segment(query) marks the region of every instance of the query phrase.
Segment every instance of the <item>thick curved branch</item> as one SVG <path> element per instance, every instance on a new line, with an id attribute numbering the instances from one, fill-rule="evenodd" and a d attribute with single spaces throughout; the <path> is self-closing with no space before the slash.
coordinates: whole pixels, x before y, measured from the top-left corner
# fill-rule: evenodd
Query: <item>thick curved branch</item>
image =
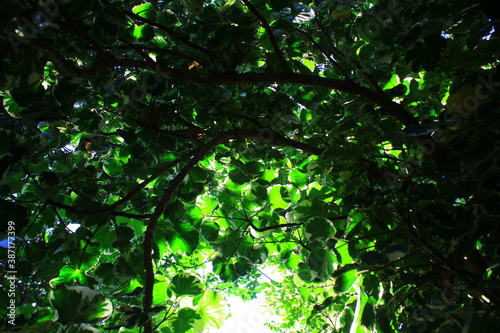
<path id="1" fill-rule="evenodd" d="M 401 105 L 393 101 L 386 95 L 360 85 L 352 81 L 328 78 L 310 75 L 291 73 L 247 73 L 239 74 L 233 73 L 227 74 L 219 74 L 215 76 L 201 76 L 173 68 L 159 65 L 152 66 L 145 62 L 140 60 L 126 59 L 116 59 L 116 66 L 142 68 L 165 73 L 173 77 L 183 80 L 204 85 L 216 85 L 246 83 L 259 83 L 298 84 L 319 87 L 323 87 L 343 92 L 354 94 L 382 107 L 392 116 L 406 126 L 419 126 L 418 120 Z"/>
<path id="2" fill-rule="evenodd" d="M 356 95 L 370 102 L 380 106 L 389 114 L 406 126 L 416 126 L 420 125 L 417 119 L 401 105 L 391 100 L 386 94 L 360 85 L 352 81 L 328 78 L 310 75 L 291 73 L 228 73 L 211 76 L 202 76 L 170 67 L 154 64 L 149 61 L 130 59 L 108 59 L 89 69 L 81 69 L 76 67 L 59 53 L 51 48 L 45 42 L 35 41 L 35 46 L 47 55 L 61 73 L 68 76 L 89 78 L 105 68 L 121 67 L 146 69 L 165 74 L 178 79 L 204 85 L 217 85 L 247 83 L 261 83 L 296 84 L 326 88 Z M 444 171 L 457 171 L 459 167 L 459 160 L 436 142 L 431 135 L 418 137 L 419 143 L 427 149 L 427 154 L 433 158 L 440 169 Z"/>
<path id="3" fill-rule="evenodd" d="M 145 233 L 145 237 L 143 245 L 143 256 L 146 279 L 145 288 L 145 293 L 143 303 L 144 311 L 148 311 L 152 306 L 154 279 L 154 271 L 152 254 L 154 234 L 159 218 L 163 213 L 173 194 L 193 167 L 213 148 L 223 141 L 228 139 L 232 136 L 230 132 L 225 132 L 218 135 L 213 138 L 195 154 L 192 157 L 177 175 L 170 183 L 169 187 L 164 193 L 160 201 L 154 211 L 149 222 Z M 145 332 L 151 332 L 151 325 L 145 325 Z"/>
<path id="4" fill-rule="evenodd" d="M 243 139 L 249 139 L 263 142 L 278 146 L 288 147 L 303 151 L 305 153 L 316 155 L 320 155 L 323 153 L 324 149 L 304 143 L 287 138 L 274 131 L 270 129 L 263 129 L 258 131 L 252 130 L 247 130 L 239 129 L 236 134 L 234 138 Z"/>
<path id="5" fill-rule="evenodd" d="M 143 305 L 145 311 L 151 308 L 152 304 L 154 281 L 154 267 L 152 255 L 154 235 L 159 219 L 164 212 L 173 194 L 194 166 L 208 153 L 219 144 L 231 139 L 252 139 L 265 142 L 274 145 L 281 145 L 290 147 L 314 154 L 321 154 L 322 149 L 289 139 L 285 138 L 274 132 L 270 136 L 268 132 L 234 129 L 219 134 L 215 136 L 196 152 L 172 181 L 156 207 L 151 217 L 145 233 L 145 237 L 143 245 L 143 253 L 145 273 L 146 274 L 145 293 Z M 146 333 L 150 331 L 146 325 Z M 286 226 L 282 224 L 280 227 Z"/>
<path id="6" fill-rule="evenodd" d="M 102 62 L 88 69 L 77 68 L 72 62 L 63 57 L 63 55 L 51 48 L 49 44 L 40 40 L 34 40 L 32 43 L 49 58 L 64 76 L 90 78 L 105 68 L 122 67 L 147 69 L 157 72 L 164 73 L 170 76 L 183 80 L 204 85 L 214 85 L 248 83 L 267 83 L 290 84 L 299 84 L 327 88 L 343 92 L 354 94 L 363 98 L 386 109 L 387 112 L 401 122 L 404 126 L 418 126 L 419 123 L 415 117 L 399 104 L 394 102 L 384 94 L 360 85 L 350 80 L 342 80 L 309 75 L 290 73 L 248 73 L 238 74 L 234 73 L 226 74 L 219 74 L 215 76 L 202 76 L 170 67 L 153 64 L 149 61 L 130 59 L 110 59 L 105 62 Z"/>

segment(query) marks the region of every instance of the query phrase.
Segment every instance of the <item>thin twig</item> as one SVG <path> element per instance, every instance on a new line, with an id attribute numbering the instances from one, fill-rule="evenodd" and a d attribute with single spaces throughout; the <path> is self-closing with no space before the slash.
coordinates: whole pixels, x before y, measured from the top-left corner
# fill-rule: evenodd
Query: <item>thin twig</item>
<path id="1" fill-rule="evenodd" d="M 284 72 L 287 73 L 292 73 L 292 71 L 288 65 L 286 61 L 282 52 L 277 43 L 272 29 L 267 21 L 263 15 L 247 0 L 242 0 L 243 2 L 248 8 L 259 20 L 266 31 L 271 44 L 280 63 Z"/>
<path id="2" fill-rule="evenodd" d="M 306 32 L 299 29 L 295 29 L 308 39 L 313 45 L 315 47 L 322 53 L 324 57 L 328 59 L 339 71 L 347 80 L 351 80 L 347 72 L 339 65 L 337 61 L 330 56 L 322 47 L 321 45 L 316 42 L 313 38 L 306 33 Z"/>
<path id="3" fill-rule="evenodd" d="M 157 28 L 165 32 L 185 45 L 206 55 L 213 59 L 219 58 L 213 53 L 207 49 L 197 44 L 192 42 L 189 40 L 178 34 L 173 30 L 161 24 L 141 16 L 125 10 L 123 9 L 119 9 L 128 16 L 133 18 L 141 22 Z"/>

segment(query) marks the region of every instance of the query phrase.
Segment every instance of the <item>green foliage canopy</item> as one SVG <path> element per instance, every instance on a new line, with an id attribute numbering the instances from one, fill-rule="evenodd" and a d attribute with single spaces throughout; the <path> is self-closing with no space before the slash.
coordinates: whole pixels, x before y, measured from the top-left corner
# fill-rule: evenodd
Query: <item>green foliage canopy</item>
<path id="1" fill-rule="evenodd" d="M 264 292 L 283 321 L 267 324 L 277 332 L 401 332 L 492 331 L 500 319 L 499 238 L 500 195 L 499 160 L 499 19 L 492 1 L 456 0 L 410 1 L 406 0 L 293 2 L 285 0 L 197 1 L 78 0 L 45 2 L 6 0 L 0 16 L 1 95 L 0 162 L 0 239 L 6 239 L 1 303 L 17 305 L 12 315 L 7 305 L 0 308 L 1 329 L 43 332 L 94 332 L 104 329 L 126 332 L 197 332 L 222 326 L 227 310 L 223 297 L 231 293 L 247 299 Z M 259 264 L 273 264 L 282 271 L 283 282 L 258 283 Z"/>

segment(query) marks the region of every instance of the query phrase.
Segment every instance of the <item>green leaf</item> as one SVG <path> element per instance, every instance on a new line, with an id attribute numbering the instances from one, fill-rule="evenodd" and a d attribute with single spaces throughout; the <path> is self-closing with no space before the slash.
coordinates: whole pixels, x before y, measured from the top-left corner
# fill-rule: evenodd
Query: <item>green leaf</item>
<path id="1" fill-rule="evenodd" d="M 106 19 L 110 22 L 117 25 L 123 26 L 127 26 L 129 25 L 129 21 L 126 15 L 121 11 L 117 10 L 112 6 L 104 6 L 103 10 L 103 14 Z"/>
<path id="2" fill-rule="evenodd" d="M 99 292 L 83 286 L 74 286 L 61 285 L 50 291 L 50 301 L 53 307 L 57 310 L 58 316 L 58 321 L 63 324 L 82 323 L 96 323 L 106 320 L 112 314 L 113 310 L 111 301 Z"/>
<path id="3" fill-rule="evenodd" d="M 208 172 L 204 169 L 200 167 L 193 167 L 191 170 L 190 175 L 194 182 L 198 182 L 202 183 L 206 181 L 208 177 Z"/>
<path id="4" fill-rule="evenodd" d="M 8 247 L 1 258 L 17 274 L 15 300 L 28 301 L 15 307 L 19 331 L 93 331 L 83 321 L 100 331 L 123 324 L 122 332 L 138 332 L 149 321 L 161 333 L 218 330 L 226 313 L 221 298 L 232 294 L 248 300 L 265 295 L 280 320 L 265 322 L 270 330 L 284 332 L 344 332 L 416 330 L 457 330 L 465 317 L 469 331 L 486 332 L 500 320 L 500 312 L 490 308 L 499 285 L 498 219 L 500 215 L 499 162 L 500 76 L 497 20 L 493 1 L 440 0 L 328 1 L 293 2 L 288 0 L 211 1 L 199 0 L 171 1 L 36 1 L 2 0 L 0 46 L 0 245 Z M 115 305 L 127 300 L 134 311 L 120 311 L 103 323 L 99 308 L 108 304 L 101 294 L 94 303 L 68 287 L 98 289 Z M 207 270 L 192 282 L 200 287 L 186 292 L 172 281 L 178 273 L 193 277 L 199 269 Z M 263 284 L 259 279 L 262 262 L 275 267 L 281 276 Z M 55 293 L 54 303 L 65 326 L 58 322 L 55 307 L 46 308 L 47 296 Z M 0 289 L 0 303 L 8 302 L 9 284 Z M 186 323 L 182 315 L 195 311 L 201 318 Z M 142 302 L 152 299 L 157 306 L 141 312 Z M 460 293 L 441 292 L 449 280 Z M 11 313 L 0 307 L 0 319 Z M 443 258 L 459 260 L 451 266 Z M 93 315 L 84 313 L 89 302 Z M 270 25 L 265 28 L 257 13 Z M 173 327 L 176 319 L 185 324 Z"/>
<path id="5" fill-rule="evenodd" d="M 334 270 L 335 257 L 331 251 L 326 251 L 325 249 L 317 248 L 316 250 L 310 253 L 307 259 L 307 262 L 311 270 L 315 272 L 320 280 L 320 281 L 324 281 L 328 280 L 331 276 Z"/>
<path id="6" fill-rule="evenodd" d="M 365 327 L 371 330 L 373 330 L 374 327 L 376 322 L 376 313 L 375 309 L 373 305 L 367 302 L 364 307 L 361 319 L 361 324 Z"/>
<path id="7" fill-rule="evenodd" d="M 272 207 L 273 210 L 278 209 L 283 209 L 283 210 L 288 208 L 290 204 L 286 202 L 282 196 L 282 190 L 286 192 L 288 191 L 285 187 L 279 186 L 273 186 L 269 191 L 269 199 L 271 203 Z"/>
<path id="8" fill-rule="evenodd" d="M 116 25 L 114 20 L 108 20 L 109 16 L 104 14 L 105 13 L 100 13 L 100 15 L 96 15 L 95 21 L 92 26 L 91 31 L 95 39 L 99 40 L 99 41 L 104 43 L 109 42 L 115 39 L 116 40 L 119 36 L 120 30 L 120 26 Z"/>
<path id="9" fill-rule="evenodd" d="M 186 332 L 192 328 L 195 324 L 196 320 L 201 319 L 201 316 L 194 310 L 190 308 L 181 308 L 177 313 L 177 317 L 173 320 L 172 325 L 176 333 L 182 333 Z"/>
<path id="10" fill-rule="evenodd" d="M 271 183 L 275 178 L 276 180 L 278 173 L 275 171 L 277 170 L 270 169 L 266 169 L 262 174 L 260 177 L 260 179 L 266 181 L 264 182 Z"/>
<path id="11" fill-rule="evenodd" d="M 56 322 L 49 320 L 48 321 L 44 321 L 36 323 L 32 325 L 22 327 L 18 332 L 23 333 L 52 333 L 57 332 L 60 328 L 60 324 Z M 95 333 L 99 332 L 100 331 L 94 332 L 96 331 L 80 331 L 78 332 Z M 75 327 L 88 327 L 90 326 L 84 325 L 79 325 Z M 72 331 L 71 332 L 75 332 L 76 331 Z M 69 329 L 68 332 L 70 332 L 70 331 Z M 71 325 L 70 328 L 72 327 Z"/>
<path id="12" fill-rule="evenodd" d="M 56 288 L 60 285 L 71 285 L 76 284 L 89 287 L 97 287 L 97 281 L 91 277 L 87 275 L 84 271 L 80 270 L 76 270 L 69 266 L 66 266 L 61 269 L 57 278 L 50 280 L 51 287 Z"/>
<path id="13" fill-rule="evenodd" d="M 450 333 L 455 332 L 462 331 L 463 329 L 462 325 L 457 321 L 455 320 L 448 320 L 440 325 L 437 330 L 440 332 L 446 333 Z"/>
<path id="14" fill-rule="evenodd" d="M 201 232 L 203 236 L 207 241 L 212 242 L 216 240 L 219 234 L 220 228 L 218 224 L 217 223 L 208 221 L 203 223 Z"/>
<path id="15" fill-rule="evenodd" d="M 299 278 L 306 282 L 311 282 L 313 279 L 313 275 L 311 270 L 306 263 L 302 262 L 298 264 L 298 274 Z"/>
<path id="16" fill-rule="evenodd" d="M 139 26 L 135 25 L 134 28 L 133 33 L 133 37 L 134 37 L 140 41 L 145 42 L 149 41 L 153 39 L 155 35 L 155 31 L 154 30 L 151 26 L 147 25 L 143 25 Z"/>
<path id="17" fill-rule="evenodd" d="M 357 278 L 357 274 L 356 270 L 348 270 L 337 277 L 335 283 L 334 287 L 334 291 L 337 293 L 343 293 L 348 291 L 352 286 L 356 280 Z"/>
<path id="18" fill-rule="evenodd" d="M 133 7 L 132 10 L 133 13 L 138 15 L 141 17 L 152 20 L 154 17 L 156 12 L 155 11 L 152 4 L 147 2 Z"/>
<path id="19" fill-rule="evenodd" d="M 354 321 L 355 316 L 354 312 L 350 307 L 346 307 L 343 314 L 342 318 L 344 322 L 344 332 L 348 332 L 351 330 L 349 330 L 351 326 Z"/>
<path id="20" fill-rule="evenodd" d="M 162 281 L 156 281 L 154 285 L 153 294 L 153 299 L 152 303 L 155 304 L 164 304 L 166 296 L 167 295 L 169 294 L 169 285 L 166 280 Z"/>
<path id="21" fill-rule="evenodd" d="M 136 308 L 136 311 L 128 311 L 123 314 L 120 319 L 120 325 L 123 327 L 131 329 L 139 327 L 141 327 L 147 323 L 150 319 L 150 317 L 146 314 L 142 312 L 139 308 Z"/>
<path id="22" fill-rule="evenodd" d="M 302 255 L 293 254 L 288 257 L 285 263 L 285 267 L 292 270 L 298 270 L 299 266 L 299 265 L 303 260 L 304 259 Z"/>
<path id="23" fill-rule="evenodd" d="M 200 280 L 196 277 L 187 273 L 181 273 L 174 276 L 171 281 L 169 288 L 172 291 L 179 297 L 184 296 L 197 296 L 203 292 L 204 288 Z"/>
<path id="24" fill-rule="evenodd" d="M 336 242 L 335 247 L 333 250 L 338 261 L 341 265 L 346 265 L 351 264 L 354 260 L 349 250 L 350 244 L 343 241 L 340 241 Z"/>
<path id="25" fill-rule="evenodd" d="M 326 298 L 322 303 L 320 307 L 321 307 L 321 310 L 323 310 L 327 308 L 331 305 L 332 305 L 333 301 L 334 301 L 334 297 L 332 296 L 330 296 Z"/>
<path id="26" fill-rule="evenodd" d="M 239 257 L 236 262 L 234 266 L 234 267 L 236 271 L 239 276 L 244 276 L 248 274 L 252 270 L 253 266 L 251 262 L 247 258 L 243 257 Z"/>
<path id="27" fill-rule="evenodd" d="M 199 301 L 196 305 L 197 306 L 196 311 L 200 315 L 200 319 L 196 320 L 193 325 L 193 329 L 198 332 L 202 332 L 206 328 L 212 328 L 219 329 L 223 325 L 226 316 L 228 312 L 228 306 L 221 295 L 217 292 L 212 290 L 206 290 L 203 295 Z"/>
<path id="28" fill-rule="evenodd" d="M 400 82 L 400 80 L 397 74 L 393 74 L 390 79 L 390 80 L 386 82 L 382 89 L 384 90 L 388 90 L 393 88 L 399 84 Z"/>
<path id="29" fill-rule="evenodd" d="M 204 0 L 183 0 L 183 2 L 185 5 L 189 13 L 194 14 L 198 14 L 203 8 Z"/>
<path id="30" fill-rule="evenodd" d="M 218 202 L 214 200 L 214 199 L 207 195 L 203 196 L 199 196 L 196 201 L 197 206 L 201 209 L 202 213 L 211 216 L 218 205 Z"/>
<path id="31" fill-rule="evenodd" d="M 101 332 L 99 330 L 88 325 L 69 325 L 65 331 L 65 332 L 72 333 L 97 333 Z"/>
<path id="32" fill-rule="evenodd" d="M 310 289 L 308 287 L 304 286 L 300 286 L 299 289 L 299 294 L 305 302 L 306 301 L 309 299 L 310 292 Z"/>
<path id="33" fill-rule="evenodd" d="M 377 330 L 378 330 L 384 333 L 392 333 L 397 332 L 391 326 L 390 318 L 390 314 L 388 312 L 387 314 L 388 308 L 388 307 L 384 305 L 378 305 L 377 308 L 376 322 Z"/>
<path id="34" fill-rule="evenodd" d="M 30 245 L 33 245 L 27 248 L 26 249 L 26 256 L 28 260 L 34 264 L 39 262 L 43 260 L 46 256 L 48 251 L 48 247 L 46 243 L 42 242 L 36 242 Z"/>
<path id="35" fill-rule="evenodd" d="M 290 181 L 299 188 L 300 188 L 306 185 L 308 181 L 308 176 L 300 171 L 296 169 L 294 170 L 292 170 L 289 175 Z"/>
<path id="36" fill-rule="evenodd" d="M 200 236 L 197 229 L 193 227 L 190 223 L 186 222 L 183 222 L 175 224 L 174 228 L 168 228 L 166 233 L 169 245 L 171 250 L 176 253 L 181 253 L 190 255 L 197 247 L 200 240 Z"/>
<path id="37" fill-rule="evenodd" d="M 348 225 L 345 231 L 346 235 L 347 234 L 352 230 L 361 222 L 366 219 L 366 217 L 364 213 L 359 210 L 354 210 L 349 213 L 347 221 L 348 221 Z"/>
<path id="38" fill-rule="evenodd" d="M 244 172 L 244 171 L 238 168 L 239 169 L 235 169 L 229 172 L 229 177 L 234 183 L 239 185 L 247 183 L 251 181 L 252 177 Z"/>
<path id="39" fill-rule="evenodd" d="M 335 234 L 335 229 L 329 220 L 325 218 L 319 217 L 314 218 L 310 219 L 306 222 L 305 231 L 305 235 L 309 241 L 325 241 L 331 237 Z"/>

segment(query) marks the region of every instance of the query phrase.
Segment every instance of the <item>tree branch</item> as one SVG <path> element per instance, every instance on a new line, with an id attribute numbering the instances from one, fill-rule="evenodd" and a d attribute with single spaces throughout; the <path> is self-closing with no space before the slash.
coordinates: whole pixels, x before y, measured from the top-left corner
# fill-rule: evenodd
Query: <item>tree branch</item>
<path id="1" fill-rule="evenodd" d="M 324 36 L 327 43 L 330 47 L 333 52 L 355 66 L 360 72 L 370 86 L 376 91 L 383 94 L 383 90 L 380 87 L 376 80 L 370 75 L 363 70 L 364 68 L 357 60 L 339 50 L 332 42 L 332 36 L 328 35 L 327 31 L 319 19 L 316 16 L 315 20 L 319 27 L 321 32 Z"/>
<path id="2" fill-rule="evenodd" d="M 115 49 L 128 50 L 133 51 L 138 49 L 161 54 L 166 54 L 185 59 L 189 61 L 193 61 L 193 56 L 176 51 L 160 47 L 146 46 L 147 45 L 129 43 L 129 45 L 121 45 L 103 46 L 102 49 L 105 50 L 117 50 Z M 90 48 L 87 50 L 93 50 L 96 48 Z"/>
<path id="3" fill-rule="evenodd" d="M 322 149 L 313 147 L 308 145 L 285 138 L 276 133 L 270 136 L 264 135 L 260 131 L 256 131 L 233 129 L 219 134 L 215 136 L 196 152 L 172 181 L 156 207 L 151 217 L 145 233 L 145 237 L 143 245 L 143 252 L 144 266 L 146 277 L 143 305 L 145 311 L 151 308 L 153 296 L 154 278 L 154 265 L 152 255 L 154 235 L 159 219 L 164 212 L 173 194 L 178 187 L 191 170 L 208 152 L 221 143 L 231 139 L 253 139 L 276 145 L 283 145 L 302 150 L 308 152 L 321 153 Z M 146 333 L 151 332 L 151 326 L 145 326 Z M 285 225 L 281 225 L 278 227 L 289 226 L 296 226 L 299 224 L 289 224 Z M 259 228 L 264 231 L 275 227 Z"/>
<path id="4" fill-rule="evenodd" d="M 247 0 L 242 0 L 243 2 L 248 8 L 259 20 L 266 31 L 271 44 L 280 63 L 284 72 L 287 73 L 292 73 L 292 71 L 288 65 L 281 50 L 278 45 L 274 36 L 273 31 L 269 24 L 263 15 Z"/>
<path id="5" fill-rule="evenodd" d="M 70 212 L 81 215 L 88 216 L 96 215 L 100 214 L 104 214 L 106 213 L 113 216 L 121 216 L 136 219 L 143 220 L 141 219 L 149 218 L 152 214 L 135 214 L 123 212 L 119 212 L 113 211 L 110 207 L 112 206 L 106 206 L 98 210 L 88 211 L 90 210 L 82 210 L 75 207 L 51 200 L 47 200 L 46 203 L 52 206 L 63 209 Z"/>
<path id="6" fill-rule="evenodd" d="M 294 227 L 301 226 L 304 224 L 302 223 L 288 223 L 275 225 L 263 227 L 262 228 L 256 227 L 250 220 L 249 223 L 252 228 L 253 229 L 258 232 L 266 232 L 264 231 L 279 229 L 287 227 Z"/>
<path id="7" fill-rule="evenodd" d="M 80 77 L 89 78 L 105 68 L 120 67 L 149 69 L 156 72 L 163 73 L 175 78 L 203 85 L 217 85 L 247 83 L 262 83 L 295 84 L 327 88 L 359 96 L 370 102 L 383 107 L 385 111 L 406 126 L 416 126 L 420 125 L 417 119 L 401 105 L 391 100 L 386 94 L 360 85 L 350 80 L 344 80 L 308 75 L 292 73 L 227 73 L 214 76 L 201 76 L 185 71 L 161 65 L 157 63 L 153 64 L 149 61 L 130 59 L 116 59 L 112 58 L 102 62 L 89 69 L 80 69 L 75 67 L 72 62 L 68 61 L 58 52 L 50 48 L 48 44 L 38 41 L 34 41 L 34 45 L 47 55 L 62 74 L 72 77 Z M 457 171 L 459 167 L 459 159 L 441 146 L 429 135 L 418 137 L 419 143 L 427 149 L 426 153 L 435 160 L 436 164 L 442 171 Z"/>
<path id="8" fill-rule="evenodd" d="M 41 51 L 55 64 L 57 69 L 63 74 L 67 76 L 89 78 L 106 68 L 121 67 L 148 69 L 157 72 L 164 73 L 176 78 L 187 81 L 204 85 L 214 85 L 248 83 L 267 83 L 290 84 L 301 84 L 310 86 L 323 87 L 343 92 L 354 94 L 385 108 L 387 112 L 406 126 L 418 126 L 419 123 L 415 117 L 399 104 L 393 101 L 386 95 L 360 85 L 350 80 L 342 80 L 309 75 L 290 73 L 244 73 L 240 74 L 232 73 L 219 74 L 215 76 L 201 76 L 185 71 L 161 65 L 157 63 L 153 64 L 149 61 L 130 59 L 109 59 L 108 61 L 99 63 L 88 69 L 82 69 L 75 67 L 72 62 L 64 58 L 62 54 L 52 49 L 48 43 L 40 40 L 34 40 L 32 44 Z"/>
<path id="9" fill-rule="evenodd" d="M 116 66 L 142 68 L 165 73 L 171 76 L 187 81 L 204 85 L 216 85 L 246 83 L 256 83 L 299 84 L 318 87 L 323 87 L 360 96 L 373 103 L 383 107 L 390 115 L 394 117 L 406 126 L 418 126 L 419 123 L 415 117 L 399 104 L 393 101 L 386 95 L 360 85 L 350 80 L 343 80 L 302 74 L 290 73 L 244 73 L 240 74 L 234 73 L 226 73 L 213 76 L 201 76 L 193 74 L 187 71 L 183 71 L 173 68 L 159 65 L 151 66 L 147 63 L 143 61 L 130 59 L 116 59 Z"/>
<path id="10" fill-rule="evenodd" d="M 153 298 L 154 276 L 153 261 L 152 254 L 154 233 L 160 217 L 163 213 L 173 194 L 193 167 L 213 148 L 223 141 L 231 137 L 232 132 L 223 132 L 213 138 L 207 143 L 196 153 L 191 158 L 177 175 L 170 183 L 169 187 L 164 193 L 160 201 L 156 207 L 151 217 L 146 230 L 143 246 L 143 256 L 146 279 L 143 303 L 144 311 L 148 311 L 151 307 Z M 151 332 L 151 325 L 146 325 L 145 328 L 146 333 Z"/>
<path id="11" fill-rule="evenodd" d="M 297 31 L 309 40 L 311 44 L 319 50 L 328 61 L 333 64 L 333 66 L 337 68 L 340 73 L 344 76 L 346 80 L 350 80 L 350 78 L 347 72 L 340 66 L 336 60 L 332 58 L 333 57 L 327 53 L 323 48 L 320 44 L 319 44 L 310 36 L 304 31 L 299 29 L 295 29 Z"/>
<path id="12" fill-rule="evenodd" d="M 140 183 L 131 191 L 125 196 L 111 205 L 110 206 L 111 209 L 113 209 L 124 203 L 128 201 L 139 192 L 146 186 L 154 180 L 160 176 L 168 170 L 174 167 L 180 163 L 180 159 L 175 159 L 175 160 L 169 163 L 152 174 L 151 176 L 144 180 Z"/>
<path id="13" fill-rule="evenodd" d="M 140 183 L 131 191 L 127 195 L 110 205 L 102 207 L 98 209 L 92 210 L 83 210 L 61 203 L 51 200 L 45 201 L 52 206 L 64 209 L 73 213 L 88 216 L 101 214 L 106 213 L 116 216 L 121 216 L 139 219 L 148 218 L 152 215 L 150 214 L 145 214 L 141 215 L 114 211 L 116 207 L 117 207 L 127 202 L 140 191 L 151 182 L 160 176 L 164 173 L 169 169 L 175 166 L 180 163 L 180 159 L 176 159 L 166 165 L 155 172 L 149 177 Z"/>
<path id="14" fill-rule="evenodd" d="M 314 155 L 321 155 L 325 149 L 317 147 L 304 143 L 287 138 L 274 131 L 270 129 L 257 130 L 248 130 L 238 129 L 236 135 L 235 133 L 235 138 L 244 139 L 250 139 L 265 142 L 274 145 L 279 146 L 283 146 L 292 148 L 303 151 L 303 152 Z"/>
<path id="15" fill-rule="evenodd" d="M 185 45 L 204 54 L 209 56 L 210 58 L 217 59 L 217 55 L 213 53 L 207 49 L 199 45 L 194 43 L 189 40 L 178 34 L 173 30 L 161 24 L 143 17 L 123 9 L 119 9 L 126 15 L 135 19 L 141 22 L 152 26 L 164 31 L 172 37 L 176 39 Z"/>

